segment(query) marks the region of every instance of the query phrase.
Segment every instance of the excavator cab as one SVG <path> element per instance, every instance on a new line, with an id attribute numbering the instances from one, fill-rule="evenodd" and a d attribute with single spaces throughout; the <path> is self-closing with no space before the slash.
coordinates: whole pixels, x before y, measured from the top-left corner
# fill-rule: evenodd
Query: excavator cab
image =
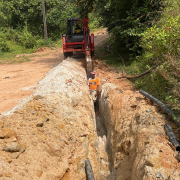
<path id="1" fill-rule="evenodd" d="M 86 17 L 82 20 L 78 18 L 69 18 L 67 21 L 67 34 L 63 34 L 63 38 L 62 36 L 63 42 L 63 48 L 64 58 L 66 58 L 73 55 L 73 52 L 85 52 L 87 68 L 87 72 L 93 71 L 92 70 L 92 62 L 91 58 L 94 54 L 94 34 L 91 34 L 90 36 L 90 31 L 88 25 L 88 17 Z"/>
<path id="2" fill-rule="evenodd" d="M 83 34 L 83 25 L 81 20 L 76 18 L 70 18 L 72 19 L 68 19 L 67 22 L 67 36 L 72 36 L 76 34 Z"/>
<path id="3" fill-rule="evenodd" d="M 84 39 L 83 25 L 81 21 L 79 20 L 81 19 L 75 18 L 71 18 L 67 20 L 67 43 L 82 42 Z M 74 49 L 82 49 L 82 44 L 75 44 L 74 47 Z M 72 53 L 72 52 L 68 54 L 69 55 L 73 54 Z"/>

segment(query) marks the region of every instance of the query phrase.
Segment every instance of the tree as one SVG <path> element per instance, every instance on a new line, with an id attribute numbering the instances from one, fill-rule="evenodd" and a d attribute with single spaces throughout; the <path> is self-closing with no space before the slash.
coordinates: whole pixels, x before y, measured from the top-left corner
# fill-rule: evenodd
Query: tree
<path id="1" fill-rule="evenodd" d="M 29 31 L 34 35 L 38 35 L 43 36 L 43 22 L 42 15 L 43 17 L 42 10 L 42 1 L 40 0 L 0 0 L 0 16 L 3 22 L 4 23 L 0 22 L 0 27 L 10 27 L 14 29 L 21 30 L 26 26 L 27 26 Z M 46 13 L 48 28 L 48 32 L 51 37 L 56 38 L 60 36 L 61 32 L 65 30 L 66 19 L 70 17 L 75 16 L 74 9 L 73 5 L 62 0 L 46 0 L 45 3 L 46 9 Z"/>
<path id="2" fill-rule="evenodd" d="M 153 0 L 117 0 L 109 2 L 105 1 L 97 0 L 94 7 L 97 12 L 102 18 L 101 24 L 108 28 L 108 31 L 112 34 L 112 38 L 114 41 L 115 46 L 114 46 L 116 50 L 120 50 L 123 52 L 133 55 L 138 55 L 142 53 L 142 49 L 140 45 L 141 33 L 143 32 L 155 22 L 159 17 L 161 8 L 163 7 L 162 2 L 161 0 L 151 1 Z M 100 2 L 104 4 L 100 6 Z"/>

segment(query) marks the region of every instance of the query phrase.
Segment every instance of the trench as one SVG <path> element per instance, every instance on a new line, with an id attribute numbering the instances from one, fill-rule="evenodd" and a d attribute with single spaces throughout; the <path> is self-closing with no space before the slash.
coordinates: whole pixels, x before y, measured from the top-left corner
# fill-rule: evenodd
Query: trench
<path id="1" fill-rule="evenodd" d="M 111 153 L 111 146 L 109 141 L 107 138 L 107 131 L 103 123 L 100 111 L 98 110 L 101 108 L 100 105 L 100 97 L 98 97 L 96 107 L 94 106 L 95 120 L 96 118 L 95 124 L 97 136 L 97 144 L 96 144 L 98 163 L 99 161 L 98 168 L 98 180 L 115 180 L 114 168 L 113 163 L 114 165 L 113 159 Z"/>
<path id="2" fill-rule="evenodd" d="M 108 126 L 104 123 L 107 123 L 106 120 L 103 120 L 107 117 L 103 117 L 103 107 L 101 107 L 101 105 L 100 101 L 104 101 L 101 98 L 101 96 L 99 96 L 97 101 L 97 105 L 98 107 L 96 110 L 94 106 L 95 122 L 95 124 L 97 136 L 97 141 L 95 145 L 96 151 L 97 149 L 96 156 L 97 154 L 98 167 L 97 180 L 115 180 L 116 178 L 116 169 L 114 165 L 114 157 L 112 150 L 112 146 L 110 141 L 111 131 L 113 129 L 106 127 Z M 76 53 L 72 56 L 78 61 L 81 62 L 82 68 L 83 66 L 86 70 L 86 64 L 84 60 L 85 58 L 82 54 L 78 53 Z M 128 161 L 122 171 L 130 168 L 129 160 L 129 156 L 127 155 L 125 155 L 125 160 L 127 160 Z M 127 178 L 125 177 L 119 179 L 121 180 L 125 180 Z M 87 79 L 89 78 L 88 75 L 87 71 L 86 73 L 87 75 Z M 111 121 L 110 118 L 111 117 L 108 117 L 109 122 Z M 100 114 L 100 108 L 102 112 Z M 123 165 L 123 160 L 122 162 L 122 167 Z"/>
<path id="3" fill-rule="evenodd" d="M 102 92 L 98 100 L 99 111 L 94 112 L 93 107 L 89 97 L 86 74 L 83 68 L 77 62 L 64 62 L 56 68 L 51 71 L 39 84 L 34 94 L 16 109 L 14 114 L 8 116 L 4 119 L 0 119 L 4 130 L 6 127 L 11 128 L 21 136 L 17 143 L 27 144 L 27 148 L 15 159 L 11 159 L 11 153 L 2 151 L 4 157 L 11 160 L 6 167 L 5 171 L 11 168 L 13 179 L 35 179 L 40 176 L 44 179 L 59 179 L 64 180 L 85 179 L 85 161 L 90 159 L 96 180 L 146 180 L 151 179 L 158 180 L 160 176 L 169 179 L 170 174 L 173 180 L 179 180 L 180 174 L 180 166 L 177 166 L 177 161 L 174 157 L 175 153 L 168 144 L 169 142 L 165 136 L 165 132 L 163 126 L 166 119 L 165 115 L 158 111 L 156 106 L 147 103 L 143 96 L 136 92 L 123 89 L 122 84 L 105 82 L 101 88 Z M 26 173 L 22 175 L 18 173 L 13 173 L 16 171 L 22 172 L 21 168 L 17 169 L 17 164 L 26 168 Z M 0 144 L 2 148 L 7 139 L 1 139 Z M 84 57 L 79 56 L 80 62 L 84 63 Z M 83 75 L 79 76 L 78 67 Z M 46 164 L 49 168 L 48 172 Z M 172 168 L 176 166 L 176 170 Z M 35 174 L 34 172 L 41 172 Z"/>
<path id="4" fill-rule="evenodd" d="M 111 152 L 111 148 L 110 144 L 107 139 L 107 132 L 103 123 L 100 111 L 98 110 L 101 108 L 100 105 L 100 97 L 99 95 L 97 102 L 97 107 L 96 109 L 94 105 L 95 122 L 94 122 L 95 124 L 97 136 L 97 140 L 95 145 L 97 158 L 98 158 L 98 169 L 97 180 L 115 180 L 113 163 Z M 86 70 L 86 65 L 85 60 L 84 62 L 85 57 L 83 54 L 79 53 L 76 53 L 71 56 L 79 62 L 81 62 L 81 66 L 85 68 Z M 87 76 L 87 80 L 89 79 L 88 74 L 86 71 Z M 92 163 L 91 161 L 90 163 Z"/>
<path id="5" fill-rule="evenodd" d="M 104 124 L 106 123 L 103 116 L 103 107 L 101 107 L 101 105 L 100 101 L 103 101 L 101 97 L 102 96 L 98 96 L 97 104 L 97 108 L 96 109 L 94 105 L 95 123 L 94 121 L 96 129 L 97 139 L 95 146 L 96 150 L 97 150 L 96 153 L 98 164 L 98 168 L 97 166 L 98 171 L 97 175 L 95 179 L 97 178 L 97 180 L 115 180 L 116 178 L 116 169 L 114 165 L 115 162 L 114 161 L 112 149 L 110 139 L 111 128 L 107 128 L 107 125 Z M 75 53 L 73 56 L 73 58 L 77 60 L 79 62 L 81 62 L 81 66 L 85 68 L 86 70 L 86 64 L 84 60 L 84 56 L 83 55 L 79 53 Z M 128 161 L 129 161 L 129 157 L 128 155 L 124 158 Z M 127 165 L 127 167 L 124 167 L 123 170 L 125 169 L 125 170 L 129 168 L 130 165 Z M 87 79 L 88 81 L 88 74 L 86 71 Z M 120 180 L 124 180 L 124 178 L 120 178 Z M 102 112 L 101 114 L 100 112 L 100 108 Z M 86 178 L 86 180 L 91 180 L 87 178 Z M 108 120 L 109 120 L 110 123 L 110 117 Z"/>
<path id="6" fill-rule="evenodd" d="M 114 178 L 112 164 L 113 164 L 111 154 L 111 148 L 107 140 L 107 133 L 101 118 L 100 112 L 98 110 L 96 113 L 95 111 L 96 119 L 96 128 L 98 140 L 97 139 L 98 143 L 97 148 L 98 149 L 99 167 L 99 172 L 98 177 L 99 175 L 99 180 L 113 180 Z"/>
<path id="7" fill-rule="evenodd" d="M 154 104 L 146 102 L 146 99 L 137 92 L 132 91 L 130 92 L 124 92 L 116 86 L 112 84 L 112 88 L 109 92 L 107 89 L 111 86 L 110 83 L 105 86 L 103 90 L 108 91 L 103 95 L 98 98 L 98 111 L 95 112 L 96 118 L 97 143 L 97 153 L 99 165 L 98 166 L 98 180 L 114 180 L 116 179 L 121 180 L 160 179 L 158 178 L 166 179 L 171 177 L 175 179 L 179 179 L 179 171 L 175 170 L 180 159 L 177 158 L 178 152 L 168 145 L 169 141 L 165 133 L 164 126 L 169 120 L 168 115 L 159 110 L 159 107 Z"/>

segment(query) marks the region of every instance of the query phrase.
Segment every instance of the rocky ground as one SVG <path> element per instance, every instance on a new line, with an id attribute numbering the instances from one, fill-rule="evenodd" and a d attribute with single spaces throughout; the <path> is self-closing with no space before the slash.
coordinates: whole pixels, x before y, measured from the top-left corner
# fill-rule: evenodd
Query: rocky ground
<path id="1" fill-rule="evenodd" d="M 134 180 L 141 179 L 145 180 L 158 179 L 179 179 L 180 175 L 180 165 L 179 160 L 176 156 L 179 154 L 173 150 L 175 149 L 169 144 L 169 140 L 165 133 L 164 128 L 164 124 L 169 122 L 166 120 L 168 119 L 167 115 L 161 113 L 159 108 L 153 104 L 147 104 L 147 100 L 141 95 L 137 92 L 126 90 L 116 84 L 107 83 L 102 86 L 102 92 L 100 100 L 100 112 L 107 134 L 107 146 L 111 148 L 109 148 L 109 159 L 111 163 L 111 170 L 115 175 L 116 179 L 122 180 L 129 179 Z"/>
<path id="2" fill-rule="evenodd" d="M 85 174 L 84 163 L 86 159 L 90 159 L 94 168 L 95 175 L 97 174 L 96 167 L 98 162 L 96 155 L 96 141 L 95 116 L 92 102 L 89 96 L 89 92 L 85 70 L 79 64 L 69 60 L 64 61 L 49 72 L 44 79 L 39 82 L 34 93 L 28 98 L 9 112 L 8 112 L 6 116 L 1 116 L 0 146 L 1 152 L 1 169 L 0 176 L 4 179 L 40 179 L 85 179 Z"/>
<path id="3" fill-rule="evenodd" d="M 84 65 L 84 58 L 76 53 L 73 58 L 69 58 L 61 63 L 58 62 L 35 87 L 32 91 L 30 96 L 23 100 L 15 107 L 0 116 L 0 179 L 23 179 L 65 180 L 86 179 L 84 163 L 86 159 L 90 159 L 96 180 L 158 180 L 162 179 L 171 180 L 180 180 L 180 160 L 172 145 L 170 144 L 163 127 L 165 123 L 170 123 L 176 135 L 178 135 L 177 129 L 173 123 L 169 121 L 169 117 L 157 106 L 135 91 L 131 83 L 125 79 L 116 79 L 120 76 L 115 68 L 111 67 L 96 59 L 93 59 L 94 69 L 100 80 L 99 110 L 95 115 L 93 104 L 89 96 L 89 92 Z"/>
<path id="4" fill-rule="evenodd" d="M 180 179 L 180 160 L 178 152 L 176 152 L 165 133 L 163 124 L 170 123 L 177 138 L 179 138 L 179 133 L 175 124 L 171 121 L 169 117 L 163 110 L 140 94 L 139 92 L 134 90 L 132 84 L 125 79 L 117 79 L 120 75 L 116 73 L 117 70 L 98 61 L 94 61 L 96 73 L 97 71 L 97 75 L 101 80 L 101 94 L 99 100 L 99 117 L 101 117 L 101 122 L 105 129 L 104 133 L 105 135 L 104 141 L 106 144 L 106 149 L 107 155 L 106 159 L 109 164 L 109 171 L 112 173 L 105 179 L 128 180 L 138 180 L 142 179 L 145 180 L 166 179 L 170 180 Z"/>

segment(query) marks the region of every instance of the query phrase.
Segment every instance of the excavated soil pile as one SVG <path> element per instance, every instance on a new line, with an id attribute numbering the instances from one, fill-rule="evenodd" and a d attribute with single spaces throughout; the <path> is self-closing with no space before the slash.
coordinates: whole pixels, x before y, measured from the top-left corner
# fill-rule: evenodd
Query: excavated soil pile
<path id="1" fill-rule="evenodd" d="M 162 113 L 161 109 L 147 100 L 137 92 L 132 91 L 132 86 L 127 80 L 123 79 L 119 80 L 117 70 L 101 62 L 94 60 L 94 68 L 98 77 L 100 78 L 100 85 L 101 93 L 99 99 L 99 112 L 95 116 L 93 104 L 89 96 L 89 90 L 85 70 L 80 63 L 69 58 L 51 70 L 44 79 L 39 82 L 33 94 L 13 109 L 5 114 L 0 116 L 0 179 L 30 180 L 34 179 L 55 180 L 82 180 L 86 179 L 84 163 L 86 159 L 90 160 L 96 180 L 158 180 L 162 179 L 175 180 L 180 180 L 180 165 L 178 155 L 169 143 L 169 139 L 166 135 L 163 127 L 165 123 L 169 123 L 167 115 Z"/>
<path id="2" fill-rule="evenodd" d="M 0 151 L 1 155 L 0 160 L 0 179 L 7 179 L 30 180 L 34 179 L 57 180 L 71 180 L 85 179 L 85 171 L 84 164 L 86 159 L 90 159 L 96 179 L 97 175 L 98 165 L 97 154 L 95 146 L 96 140 L 95 118 L 93 104 L 89 96 L 89 92 L 85 70 L 77 62 L 69 61 L 63 61 L 63 62 L 50 71 L 43 80 L 39 82 L 35 91 L 32 95 L 17 106 L 11 111 L 0 117 Z"/>
<path id="3" fill-rule="evenodd" d="M 155 105 L 147 102 L 145 98 L 137 92 L 127 90 L 120 85 L 111 83 L 103 83 L 101 95 L 99 102 L 100 106 L 100 115 L 106 130 L 108 152 L 110 165 L 111 165 L 110 169 L 116 180 L 157 180 L 161 179 L 176 180 L 180 180 L 180 164 L 176 158 L 177 154 L 169 144 L 169 140 L 165 133 L 163 126 L 167 121 L 167 115 L 160 113 L 159 108 Z M 99 76 L 103 73 L 99 71 Z"/>

